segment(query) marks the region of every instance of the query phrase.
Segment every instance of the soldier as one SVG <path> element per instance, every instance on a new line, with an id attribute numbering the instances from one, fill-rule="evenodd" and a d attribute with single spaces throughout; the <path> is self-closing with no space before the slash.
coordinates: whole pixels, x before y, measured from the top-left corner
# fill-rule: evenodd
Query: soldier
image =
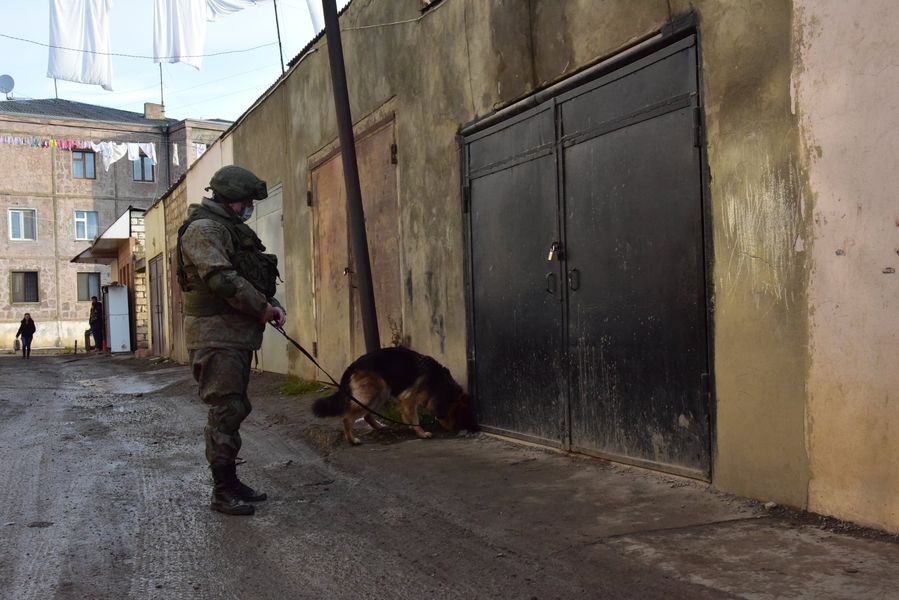
<path id="1" fill-rule="evenodd" d="M 237 166 L 226 166 L 215 172 L 207 189 L 213 196 L 190 206 L 187 219 L 178 231 L 179 283 L 184 291 L 185 335 L 192 370 L 201 400 L 211 406 L 204 433 L 206 453 L 214 483 L 210 508 L 229 515 L 251 515 L 256 511 L 253 502 L 265 501 L 266 494 L 258 493 L 237 478 L 235 461 L 241 446 L 240 425 L 252 409 L 247 394 L 253 352 L 260 348 L 266 322 L 283 328 L 287 314 L 274 298 L 278 273 L 276 256 L 264 253 L 265 248 L 253 230 L 244 223 L 252 216 L 254 201 L 267 198 L 266 183 L 247 170 Z"/>

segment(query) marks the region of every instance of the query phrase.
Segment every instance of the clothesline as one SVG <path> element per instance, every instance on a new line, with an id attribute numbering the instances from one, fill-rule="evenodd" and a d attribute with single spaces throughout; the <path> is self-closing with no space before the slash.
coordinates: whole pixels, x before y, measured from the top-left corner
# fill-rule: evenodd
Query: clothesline
<path id="1" fill-rule="evenodd" d="M 91 144 L 91 140 L 82 140 L 63 138 L 24 136 L 0 135 L 0 144 L 9 145 L 21 145 L 34 147 L 51 148 L 57 148 L 69 150 L 90 148 Z"/>
<path id="2" fill-rule="evenodd" d="M 105 169 L 108 171 L 109 166 L 126 155 L 132 161 L 139 161 L 141 151 L 152 161 L 153 165 L 157 164 L 156 144 L 151 142 L 119 142 L 107 141 L 95 142 L 91 140 L 64 138 L 26 136 L 0 135 L 0 144 L 7 145 L 27 146 L 37 148 L 56 148 L 64 150 L 89 150 L 101 155 Z M 199 159 L 207 149 L 207 144 L 200 143 L 184 142 L 185 150 L 192 147 L 194 158 Z M 180 157 L 179 146 L 178 142 L 172 142 L 171 154 L 172 162 L 175 166 L 180 166 Z"/>

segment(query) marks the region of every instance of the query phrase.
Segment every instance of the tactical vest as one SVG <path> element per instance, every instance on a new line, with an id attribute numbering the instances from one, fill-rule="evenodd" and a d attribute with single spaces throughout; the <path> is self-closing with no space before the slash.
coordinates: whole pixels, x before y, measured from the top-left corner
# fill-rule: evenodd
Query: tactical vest
<path id="1" fill-rule="evenodd" d="M 277 255 L 264 253 L 265 247 L 254 231 L 244 223 L 238 223 L 199 204 L 178 230 L 177 252 L 178 262 L 177 276 L 180 287 L 185 293 L 184 309 L 186 314 L 193 316 L 208 316 L 229 312 L 238 312 L 223 298 L 213 293 L 198 276 L 196 285 L 190 283 L 181 248 L 181 239 L 187 228 L 194 222 L 201 219 L 211 219 L 223 225 L 230 233 L 235 251 L 229 258 L 237 273 L 246 280 L 268 299 L 275 295 L 277 281 L 280 275 L 277 266 Z"/>

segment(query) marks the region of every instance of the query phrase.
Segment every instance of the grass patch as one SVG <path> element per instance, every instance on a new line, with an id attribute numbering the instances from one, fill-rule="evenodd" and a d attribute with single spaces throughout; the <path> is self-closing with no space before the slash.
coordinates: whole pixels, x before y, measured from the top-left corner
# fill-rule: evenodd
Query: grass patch
<path id="1" fill-rule="evenodd" d="M 320 382 L 307 380 L 296 376 L 290 376 L 281 387 L 281 393 L 284 395 L 302 395 L 322 391 L 328 387 Z"/>
<path id="2" fill-rule="evenodd" d="M 395 400 L 391 399 L 386 402 L 377 412 L 381 415 L 394 421 L 402 423 L 403 421 L 399 406 Z M 430 429 L 438 426 L 437 420 L 424 409 L 419 409 L 419 422 L 422 427 L 426 429 Z M 384 424 L 400 427 L 395 423 L 388 423 Z"/>

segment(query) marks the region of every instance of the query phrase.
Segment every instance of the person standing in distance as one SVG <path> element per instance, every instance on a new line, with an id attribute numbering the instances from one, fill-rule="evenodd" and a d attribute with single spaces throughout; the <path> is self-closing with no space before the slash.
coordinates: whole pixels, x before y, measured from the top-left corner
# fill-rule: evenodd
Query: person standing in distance
<path id="1" fill-rule="evenodd" d="M 36 331 L 36 327 L 34 322 L 31 317 L 30 313 L 25 313 L 15 337 L 18 338 L 21 336 L 22 342 L 22 355 L 24 360 L 30 358 L 31 352 L 31 346 L 33 337 Z"/>
<path id="2" fill-rule="evenodd" d="M 184 332 L 191 366 L 201 400 L 210 406 L 204 432 L 206 457 L 211 470 L 214 484 L 210 508 L 228 515 L 252 515 L 255 511 L 254 503 L 267 498 L 240 481 L 236 473 L 236 458 L 241 447 L 240 426 L 252 409 L 247 393 L 253 352 L 260 348 L 266 323 L 271 322 L 280 328 L 286 324 L 286 312 L 274 298 L 278 273 L 276 256 L 268 254 L 255 232 L 245 223 L 253 213 L 254 201 L 267 198 L 267 184 L 247 169 L 234 165 L 221 168 L 213 176 L 206 190 L 212 192 L 211 197 L 189 207 L 187 218 L 179 230 L 178 245 L 178 280 L 184 292 Z"/>
<path id="3" fill-rule="evenodd" d="M 91 307 L 89 317 L 89 324 L 92 336 L 94 339 L 95 351 L 99 352 L 103 351 L 105 335 L 105 327 L 103 305 L 96 296 L 91 296 Z"/>

